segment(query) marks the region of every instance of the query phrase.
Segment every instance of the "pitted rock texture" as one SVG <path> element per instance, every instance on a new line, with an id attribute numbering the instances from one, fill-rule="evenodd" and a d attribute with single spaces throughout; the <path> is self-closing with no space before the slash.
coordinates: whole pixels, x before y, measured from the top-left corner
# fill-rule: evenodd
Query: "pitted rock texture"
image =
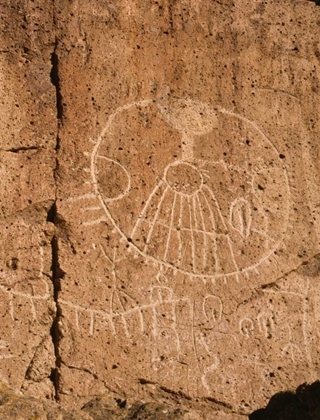
<path id="1" fill-rule="evenodd" d="M 54 172 L 56 165 L 55 150 L 57 130 L 56 107 L 56 92 L 49 76 L 52 68 L 51 55 L 54 45 L 53 4 L 40 1 L 3 1 L 0 6 L 1 33 L 0 38 L 0 211 L 0 312 L 1 316 L 0 335 L 0 378 L 9 382 L 12 387 L 39 396 L 54 398 L 55 388 L 50 378 L 51 373 L 55 366 L 54 348 L 50 333 L 53 321 L 56 315 L 56 307 L 53 297 L 52 270 L 52 248 L 51 243 L 54 232 L 54 226 L 47 216 L 55 200 L 55 187 Z"/>
<path id="2" fill-rule="evenodd" d="M 236 420 L 265 405 L 272 395 L 319 378 L 320 250 L 319 171 L 320 9 L 315 2 L 307 0 L 262 1 L 156 0 L 106 2 L 98 0 L 55 0 L 49 3 L 39 0 L 9 0 L 0 6 L 1 32 L 0 209 L 1 242 L 0 255 L 0 377 L 22 393 L 56 400 L 67 409 L 78 409 L 90 401 L 112 391 L 122 400 L 160 401 L 181 396 L 206 419 Z"/>
<path id="3" fill-rule="evenodd" d="M 128 420 L 135 419 L 140 420 L 152 418 L 160 420 L 190 419 L 200 419 L 196 414 L 189 413 L 185 410 L 168 406 L 163 404 L 153 403 L 143 403 L 139 402 L 135 403 L 128 408 L 122 407 L 121 409 L 121 402 L 117 405 L 115 401 L 106 401 L 102 398 L 88 403 L 81 409 L 88 413 L 96 420 L 104 420 L 107 414 L 111 419 Z"/>
<path id="4" fill-rule="evenodd" d="M 118 399 L 108 395 L 101 397 L 89 402 L 80 410 L 67 411 L 56 403 L 45 399 L 38 399 L 33 397 L 17 395 L 15 392 L 2 383 L 0 383 L 0 416 L 1 420 L 67 420 L 145 420 L 149 419 L 158 420 L 198 420 L 202 418 L 195 412 L 163 403 L 151 402 L 147 403 L 139 401 L 129 404 L 124 400 Z"/>
<path id="5" fill-rule="evenodd" d="M 60 268 L 64 274 L 58 294 L 59 342 L 59 399 L 68 405 L 103 392 L 106 387 L 120 392 L 126 383 L 126 395 L 150 398 L 150 384 L 197 399 L 211 398 L 238 414 L 247 414 L 264 405 L 271 395 L 317 377 L 319 356 L 317 330 L 319 229 L 318 190 L 319 120 L 318 52 L 319 10 L 313 2 L 305 1 L 275 3 L 219 2 L 124 2 L 110 8 L 96 1 L 86 5 L 60 3 L 59 16 L 64 28 L 59 35 L 56 49 L 59 65 L 59 86 L 63 104 L 58 155 L 57 230 Z"/>
<path id="6" fill-rule="evenodd" d="M 59 419 L 64 420 L 93 420 L 90 416 L 85 413 L 67 411 L 54 402 L 44 399 L 41 400 L 30 396 L 23 396 L 19 395 L 2 383 L 0 383 L 0 416 L 1 420 L 55 420 Z"/>
<path id="7" fill-rule="evenodd" d="M 88 402 L 79 410 L 67 411 L 57 404 L 44 399 L 39 399 L 18 395 L 1 382 L 0 387 L 0 419 L 5 420 L 32 420 L 36 419 L 53 420 L 59 419 L 64 420 L 70 419 L 97 420 L 180 420 L 202 420 L 210 418 L 219 419 L 232 419 L 226 412 L 224 417 L 214 411 L 205 415 L 199 411 L 185 408 L 182 400 L 170 404 L 161 402 L 144 402 L 140 401 L 132 402 L 115 397 L 111 394 L 102 396 Z M 320 405 L 319 380 L 310 385 L 304 384 L 300 385 L 295 392 L 280 392 L 272 397 L 265 408 L 260 409 L 247 416 L 240 416 L 251 420 L 318 420 L 320 416 Z M 232 418 L 240 419 L 239 415 Z"/>

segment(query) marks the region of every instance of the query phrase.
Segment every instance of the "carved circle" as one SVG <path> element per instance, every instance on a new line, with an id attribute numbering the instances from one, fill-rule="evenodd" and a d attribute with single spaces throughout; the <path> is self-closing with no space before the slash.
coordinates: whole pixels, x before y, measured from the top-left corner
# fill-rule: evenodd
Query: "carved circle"
<path id="1" fill-rule="evenodd" d="M 105 157 L 98 156 L 96 160 L 96 168 L 97 174 L 99 178 L 99 187 L 102 193 L 105 200 L 108 201 L 121 199 L 123 197 L 129 192 L 130 188 L 130 176 L 126 170 L 117 162 L 109 158 Z"/>
<path id="2" fill-rule="evenodd" d="M 203 179 L 202 175 L 196 167 L 186 162 L 175 162 L 169 165 L 165 170 L 165 178 L 168 184 L 173 191 L 182 194 L 189 196 L 193 195 L 200 190 L 203 183 Z"/>
<path id="3" fill-rule="evenodd" d="M 93 150 L 91 164 L 91 171 L 97 195 L 105 212 L 119 233 L 129 244 L 130 248 L 149 259 L 192 276 L 217 278 L 236 275 L 254 269 L 269 258 L 279 246 L 287 228 L 290 203 L 290 194 L 287 172 L 279 152 L 274 145 L 255 124 L 246 118 L 221 108 L 213 108 L 208 105 L 193 101 L 180 99 L 169 103 L 146 100 L 127 105 L 118 109 L 110 117 Z"/>

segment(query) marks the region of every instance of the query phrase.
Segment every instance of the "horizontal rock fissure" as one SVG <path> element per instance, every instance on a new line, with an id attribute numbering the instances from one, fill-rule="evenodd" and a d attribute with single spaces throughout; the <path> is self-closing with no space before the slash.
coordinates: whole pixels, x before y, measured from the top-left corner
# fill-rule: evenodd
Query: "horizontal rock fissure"
<path id="1" fill-rule="evenodd" d="M 27 146 L 25 147 L 19 147 L 15 148 L 5 149 L 4 152 L 16 153 L 32 151 L 33 150 L 38 150 L 41 148 L 37 146 Z"/>

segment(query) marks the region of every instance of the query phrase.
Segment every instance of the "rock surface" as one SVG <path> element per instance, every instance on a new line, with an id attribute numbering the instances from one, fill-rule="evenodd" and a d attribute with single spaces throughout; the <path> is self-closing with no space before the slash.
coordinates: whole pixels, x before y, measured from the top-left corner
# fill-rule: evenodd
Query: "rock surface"
<path id="1" fill-rule="evenodd" d="M 92 418 L 84 412 L 68 412 L 54 402 L 45 399 L 41 400 L 30 396 L 24 396 L 18 395 L 1 382 L 0 385 L 0 416 L 1 420 L 59 420 L 92 420 Z"/>
<path id="2" fill-rule="evenodd" d="M 318 420 L 320 416 L 320 382 L 316 381 L 312 385 L 303 384 L 299 386 L 295 392 L 280 392 L 272 397 L 265 408 L 257 410 L 248 417 L 225 413 L 222 417 L 216 410 L 208 411 L 203 418 L 203 410 L 186 409 L 185 401 L 181 398 L 169 403 L 136 401 L 132 402 L 118 398 L 109 394 L 99 397 L 87 403 L 79 410 L 67 411 L 57 404 L 46 399 L 37 399 L 33 397 L 19 395 L 0 382 L 0 420 L 32 420 L 36 419 L 53 420 L 59 419 L 64 420 L 139 420 L 189 420 L 218 419 L 247 418 L 251 420 Z"/>
<path id="3" fill-rule="evenodd" d="M 54 348 L 50 334 L 51 327 L 56 313 L 56 305 L 53 298 L 52 267 L 52 248 L 51 243 L 54 233 L 54 225 L 47 219 L 47 215 L 55 200 L 55 188 L 54 171 L 56 166 L 55 149 L 57 130 L 56 107 L 56 93 L 50 79 L 51 65 L 51 54 L 54 47 L 53 20 L 53 5 L 38 1 L 18 1 L 1 1 L 0 10 L 1 29 L 0 38 L 0 171 L 0 313 L 1 318 L 0 331 L 0 378 L 9 382 L 12 387 L 39 396 L 55 397 L 54 385 L 50 379 L 51 371 L 55 366 Z"/>
<path id="4" fill-rule="evenodd" d="M 8 0 L 0 5 L 1 33 L 0 70 L 1 108 L 0 131 L 0 215 L 1 237 L 0 262 L 0 378 L 26 395 L 58 400 L 66 410 L 74 410 L 108 392 L 123 400 L 165 403 L 168 398 L 180 398 L 205 419 L 237 420 L 266 405 L 271 396 L 319 378 L 320 250 L 319 172 L 320 8 L 310 0 L 258 1 L 156 0 L 106 2 L 99 0 L 53 0 Z"/>
<path id="5" fill-rule="evenodd" d="M 45 399 L 39 399 L 32 397 L 19 395 L 2 383 L 0 383 L 0 420 L 7 420 L 64 420 L 145 420 L 149 419 L 158 420 L 197 420 L 201 419 L 198 412 L 176 407 L 163 403 L 151 402 L 147 403 L 136 401 L 129 405 L 126 401 L 115 398 L 110 395 L 103 396 L 89 402 L 80 410 L 67 411 L 56 403 Z"/>

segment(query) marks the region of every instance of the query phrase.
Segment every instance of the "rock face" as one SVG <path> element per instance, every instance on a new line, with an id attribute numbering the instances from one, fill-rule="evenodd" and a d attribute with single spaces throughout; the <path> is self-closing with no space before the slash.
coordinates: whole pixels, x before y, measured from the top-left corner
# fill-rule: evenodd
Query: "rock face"
<path id="1" fill-rule="evenodd" d="M 56 403 L 45 399 L 38 399 L 28 396 L 19 396 L 2 383 L 0 383 L 0 415 L 1 420 L 43 420 L 54 420 L 58 419 L 63 420 L 140 420 L 148 419 L 159 420 L 197 420 L 200 418 L 198 413 L 164 404 L 152 402 L 146 403 L 137 401 L 132 404 L 116 399 L 106 395 L 89 402 L 80 410 L 67 411 Z"/>
<path id="2" fill-rule="evenodd" d="M 50 80 L 51 65 L 51 54 L 54 47 L 52 5 L 46 5 L 42 2 L 6 1 L 0 5 L 1 32 L 0 37 L 0 88 L 1 92 L 0 131 L 1 140 L 0 147 L 0 224 L 1 228 L 0 267 L 0 379 L 7 381 L 13 387 L 35 395 L 53 397 L 55 393 L 54 386 L 49 378 L 52 370 L 55 366 L 54 348 L 50 333 L 56 310 L 53 294 L 52 271 L 52 250 L 51 243 L 54 232 L 54 225 L 47 220 L 47 214 L 55 199 L 54 171 L 56 164 L 54 151 L 56 142 L 57 129 L 55 89 Z"/>
<path id="3" fill-rule="evenodd" d="M 70 410 L 108 392 L 125 399 L 162 402 L 177 395 L 207 419 L 235 420 L 265 405 L 276 392 L 292 389 L 319 376 L 320 252 L 319 176 L 320 8 L 310 0 L 274 2 L 168 0 L 146 1 L 55 0 L 49 4 L 41 0 L 9 0 L 0 6 L 1 32 L 1 136 L 0 157 L 1 173 L 0 340 L 0 379 L 28 395 L 55 399 Z"/>
<path id="4" fill-rule="evenodd" d="M 0 382 L 0 415 L 2 420 L 31 420 L 35 419 L 52 420 L 58 419 L 65 420 L 136 420 L 199 420 L 203 418 L 218 419 L 239 419 L 244 417 L 234 414 L 219 413 L 215 410 L 208 410 L 202 418 L 204 411 L 185 408 L 189 405 L 180 396 L 165 403 L 122 400 L 109 394 L 104 395 L 86 403 L 80 410 L 66 410 L 57 403 L 43 399 L 19 395 Z M 318 420 L 320 415 L 320 393 L 319 380 L 309 385 L 303 384 L 299 386 L 295 392 L 280 392 L 272 396 L 266 408 L 257 410 L 249 415 L 249 420 Z"/>

